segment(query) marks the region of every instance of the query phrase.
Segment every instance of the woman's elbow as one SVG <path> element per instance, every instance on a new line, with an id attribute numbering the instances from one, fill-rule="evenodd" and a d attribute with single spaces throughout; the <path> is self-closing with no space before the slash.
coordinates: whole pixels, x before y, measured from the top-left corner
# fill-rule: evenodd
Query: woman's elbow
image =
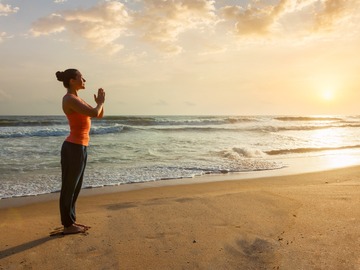
<path id="1" fill-rule="evenodd" d="M 100 113 L 96 110 L 92 110 L 89 115 L 90 117 L 94 118 L 98 118 L 98 117 Z"/>
<path id="2" fill-rule="evenodd" d="M 95 110 L 92 111 L 90 116 L 94 118 L 101 118 L 103 117 L 103 113 L 101 109 L 101 111 L 99 111 L 95 109 Z"/>

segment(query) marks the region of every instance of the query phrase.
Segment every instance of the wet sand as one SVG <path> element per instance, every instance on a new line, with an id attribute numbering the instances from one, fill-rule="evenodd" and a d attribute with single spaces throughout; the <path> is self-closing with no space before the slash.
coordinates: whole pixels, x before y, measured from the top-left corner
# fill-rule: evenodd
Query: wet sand
<path id="1" fill-rule="evenodd" d="M 360 269 L 360 166 L 312 173 L 262 178 L 167 186 L 149 187 L 113 193 L 86 195 L 86 192 L 80 194 L 77 207 L 78 222 L 83 223 L 92 227 L 86 234 L 49 237 L 49 233 L 55 228 L 60 226 L 58 207 L 57 194 L 49 195 L 40 200 L 30 198 L 20 199 L 24 205 L 17 204 L 15 199 L 1 200 L 0 219 L 0 269 Z"/>

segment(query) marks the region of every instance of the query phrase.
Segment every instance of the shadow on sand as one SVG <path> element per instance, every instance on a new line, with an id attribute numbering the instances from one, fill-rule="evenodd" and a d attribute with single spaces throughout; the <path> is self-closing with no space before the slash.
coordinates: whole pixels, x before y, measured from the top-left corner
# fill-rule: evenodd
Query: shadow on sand
<path id="1" fill-rule="evenodd" d="M 10 248 L 4 250 L 0 250 L 0 260 L 18 253 L 20 253 L 33 248 L 40 245 L 45 243 L 51 240 L 57 239 L 58 238 L 62 236 L 59 236 L 53 237 L 47 236 L 27 243 L 26 243 Z"/>

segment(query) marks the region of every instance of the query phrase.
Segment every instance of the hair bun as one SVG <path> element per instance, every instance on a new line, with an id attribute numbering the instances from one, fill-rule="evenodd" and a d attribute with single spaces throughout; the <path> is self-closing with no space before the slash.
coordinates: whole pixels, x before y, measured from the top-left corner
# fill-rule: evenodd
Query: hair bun
<path id="1" fill-rule="evenodd" d="M 58 71 L 56 73 L 57 80 L 63 82 L 64 80 L 64 72 Z"/>

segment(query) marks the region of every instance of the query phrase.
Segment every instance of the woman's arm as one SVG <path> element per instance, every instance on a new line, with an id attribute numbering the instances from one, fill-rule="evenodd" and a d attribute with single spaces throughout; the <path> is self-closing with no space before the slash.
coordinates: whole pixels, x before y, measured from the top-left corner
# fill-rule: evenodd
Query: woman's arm
<path id="1" fill-rule="evenodd" d="M 98 118 L 103 118 L 104 113 L 104 109 L 103 107 L 100 113 L 97 117 Z"/>
<path id="2" fill-rule="evenodd" d="M 91 117 L 102 117 L 103 113 L 103 105 L 105 101 L 105 93 L 103 89 L 99 89 L 98 92 L 98 96 L 94 95 L 95 100 L 97 104 L 98 105 L 94 108 L 85 102 L 82 101 L 74 96 L 70 95 L 65 96 L 63 99 L 63 109 L 65 113 L 65 114 L 69 114 L 73 112 L 77 112 Z"/>

